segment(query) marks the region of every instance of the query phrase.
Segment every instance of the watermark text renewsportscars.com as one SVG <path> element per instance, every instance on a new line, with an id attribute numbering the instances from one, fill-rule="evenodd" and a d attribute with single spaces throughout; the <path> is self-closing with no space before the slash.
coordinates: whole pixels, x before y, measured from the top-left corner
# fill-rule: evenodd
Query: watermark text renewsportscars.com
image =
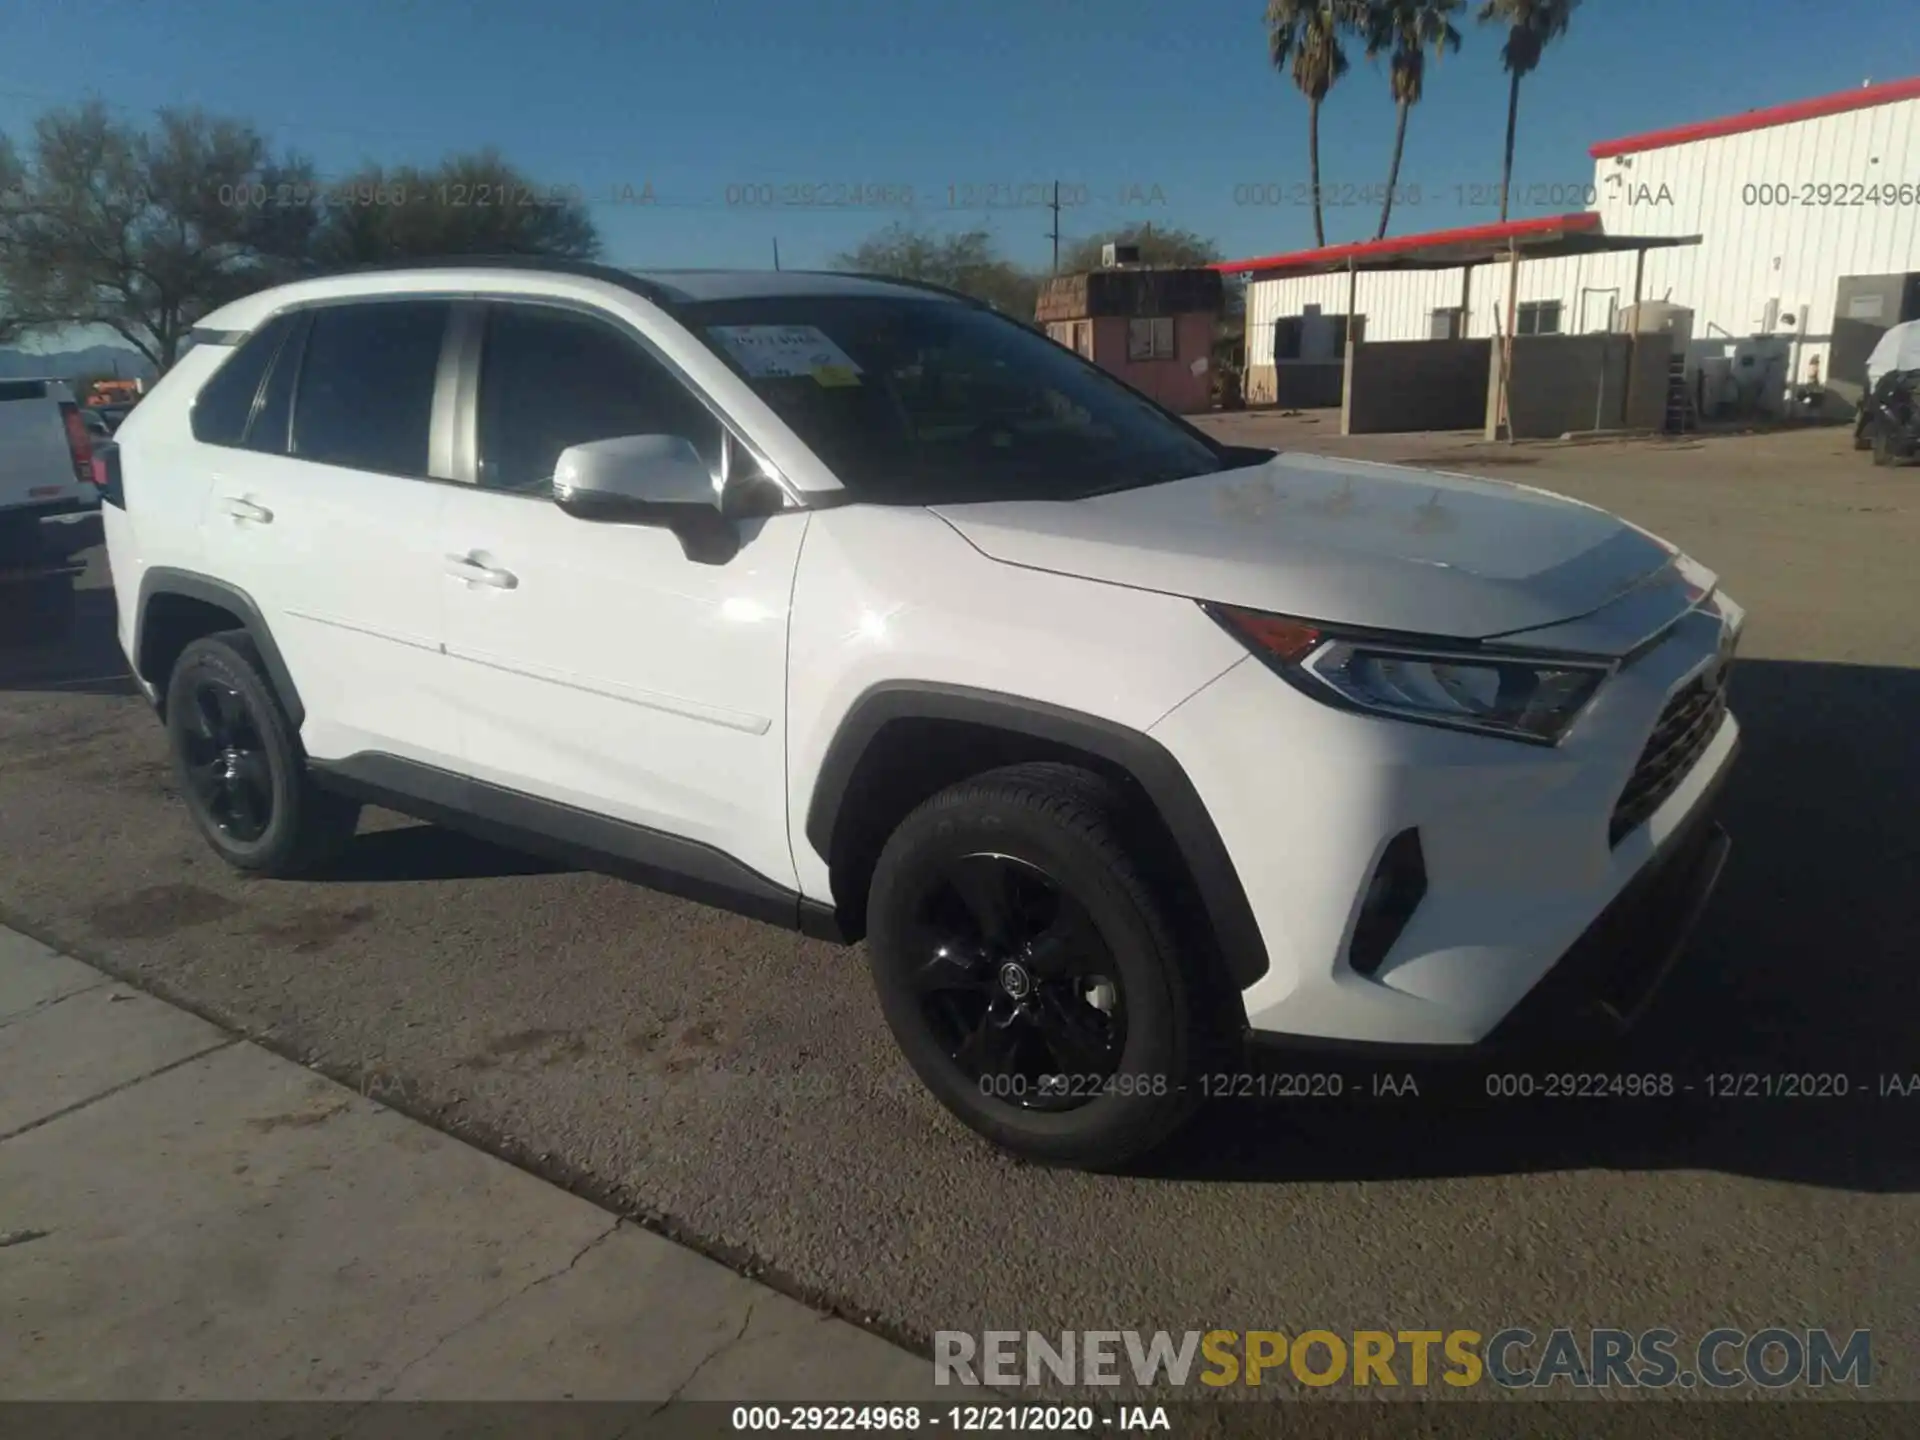
<path id="1" fill-rule="evenodd" d="M 1038 1331 L 935 1332 L 934 1365 L 936 1385 L 1008 1387 L 1055 1385 L 1174 1387 L 1344 1386 L 1358 1389 L 1494 1387 L 1504 1389 L 1780 1389 L 1791 1386 L 1870 1388 L 1873 1376 L 1872 1331 L 1774 1327 L 1754 1331 L 1716 1327 L 1689 1341 L 1673 1330 L 1510 1326 L 1488 1331 L 1462 1329 L 1336 1330 Z"/>

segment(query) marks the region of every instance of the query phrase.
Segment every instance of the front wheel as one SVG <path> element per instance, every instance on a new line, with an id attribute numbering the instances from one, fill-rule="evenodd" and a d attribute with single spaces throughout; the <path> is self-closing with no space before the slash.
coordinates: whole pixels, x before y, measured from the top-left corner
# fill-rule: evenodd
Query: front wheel
<path id="1" fill-rule="evenodd" d="M 872 880 L 868 909 L 870 962 L 883 1011 L 905 1056 L 929 1089 L 961 1121 L 1002 1148 L 1026 1159 L 1098 1169 L 1122 1165 L 1156 1148 L 1176 1131 L 1198 1105 L 1197 1075 L 1211 1049 L 1210 1005 L 1196 957 L 1183 954 L 1165 903 L 1146 879 L 1126 836 L 1128 814 L 1117 789 L 1085 770 L 1052 763 L 1008 767 L 963 782 L 926 801 L 902 823 L 883 849 Z"/>

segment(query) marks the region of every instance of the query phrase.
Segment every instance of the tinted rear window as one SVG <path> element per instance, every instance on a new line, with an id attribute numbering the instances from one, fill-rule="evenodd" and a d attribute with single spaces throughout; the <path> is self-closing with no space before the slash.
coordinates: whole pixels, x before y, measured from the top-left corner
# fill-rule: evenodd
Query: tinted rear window
<path id="1" fill-rule="evenodd" d="M 241 444 L 266 369 L 292 324 L 292 316 L 281 316 L 272 321 L 241 343 L 200 390 L 191 409 L 191 427 L 195 438 L 203 443 L 229 446 Z"/>
<path id="2" fill-rule="evenodd" d="M 432 404 L 442 343 L 451 306 L 444 302 L 396 301 L 332 306 L 315 310 L 302 361 L 292 429 L 292 452 L 300 458 L 350 468 L 405 475 L 427 475 Z"/>
<path id="3" fill-rule="evenodd" d="M 0 402 L 46 398 L 46 383 L 41 381 L 0 381 Z"/>

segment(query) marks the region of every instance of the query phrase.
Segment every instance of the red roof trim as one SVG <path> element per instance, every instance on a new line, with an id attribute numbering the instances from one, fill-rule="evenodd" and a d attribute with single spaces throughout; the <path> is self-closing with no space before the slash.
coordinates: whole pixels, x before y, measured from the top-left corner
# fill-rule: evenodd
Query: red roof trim
<path id="1" fill-rule="evenodd" d="M 1636 153 L 1834 115 L 1920 97 L 1920 76 L 1746 112 L 1738 115 L 1660 130 L 1595 144 L 1588 151 L 1594 160 Z"/>
<path id="2" fill-rule="evenodd" d="M 1465 227 L 1391 238 L 1323 247 L 1267 257 L 1219 262 L 1211 268 L 1230 274 L 1375 258 L 1438 246 L 1523 239 L 1532 236 L 1590 231 L 1600 226 L 1600 214 L 1588 211 Z"/>

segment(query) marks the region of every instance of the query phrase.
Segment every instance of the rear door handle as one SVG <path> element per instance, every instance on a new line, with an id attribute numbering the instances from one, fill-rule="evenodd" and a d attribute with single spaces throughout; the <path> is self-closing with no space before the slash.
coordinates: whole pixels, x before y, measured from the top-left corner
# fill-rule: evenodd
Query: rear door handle
<path id="1" fill-rule="evenodd" d="M 220 501 L 222 510 L 231 517 L 239 520 L 267 524 L 271 523 L 274 517 L 271 510 L 241 497 L 227 496 Z"/>
<path id="2" fill-rule="evenodd" d="M 447 574 L 467 582 L 499 589 L 512 589 L 517 587 L 517 576 L 502 568 L 486 565 L 468 556 L 449 553 L 445 558 Z"/>

